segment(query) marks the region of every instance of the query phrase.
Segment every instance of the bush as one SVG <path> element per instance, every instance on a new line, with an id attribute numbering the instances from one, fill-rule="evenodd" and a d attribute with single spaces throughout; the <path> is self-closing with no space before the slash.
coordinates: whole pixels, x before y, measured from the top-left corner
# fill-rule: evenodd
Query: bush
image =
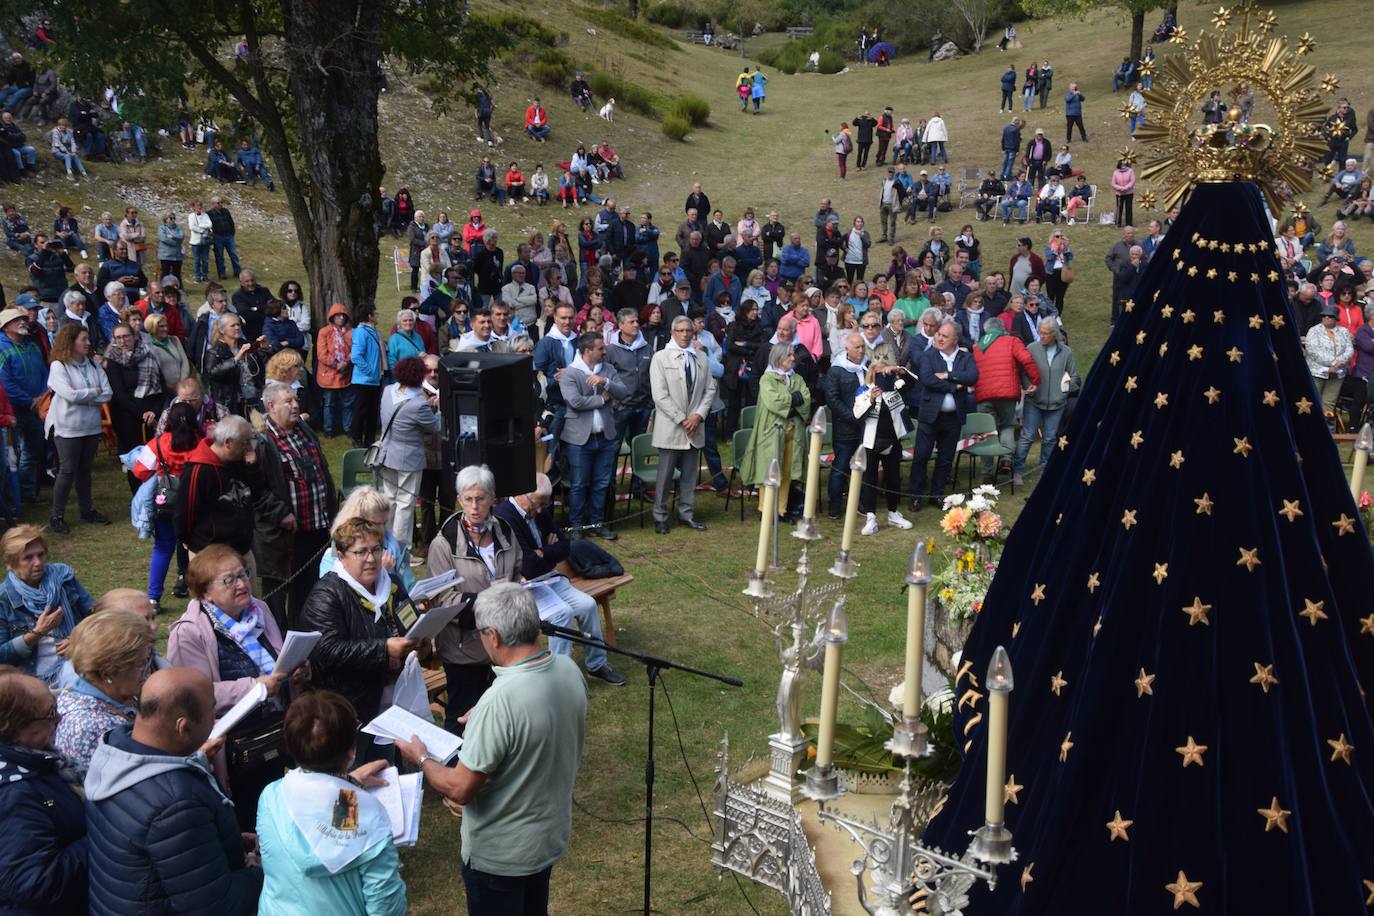
<path id="1" fill-rule="evenodd" d="M 666 115 L 661 124 L 662 134 L 675 141 L 683 141 L 689 132 L 691 125 L 688 118 L 676 113 Z"/>
<path id="2" fill-rule="evenodd" d="M 803 71 L 807 54 L 796 42 L 790 42 L 776 49 L 770 49 L 759 53 L 755 56 L 761 64 L 783 73 L 794 74 Z"/>
<path id="3" fill-rule="evenodd" d="M 710 105 L 708 101 L 696 95 L 686 95 L 678 99 L 674 104 L 671 114 L 685 119 L 693 126 L 701 127 L 707 124 L 710 116 Z"/>
<path id="4" fill-rule="evenodd" d="M 656 118 L 665 113 L 667 109 L 666 100 L 656 93 L 637 84 L 619 79 L 603 71 L 594 71 L 587 78 L 595 96 L 599 98 L 615 98 L 617 103 L 641 114 Z"/>
<path id="5" fill-rule="evenodd" d="M 563 88 L 568 81 L 567 75 L 561 66 L 543 62 L 537 62 L 529 69 L 529 75 L 536 81 L 546 86 L 554 88 Z"/>
<path id="6" fill-rule="evenodd" d="M 588 78 L 588 82 L 595 96 L 603 99 L 615 96 L 618 81 L 608 73 L 601 71 L 594 71 Z"/>
<path id="7" fill-rule="evenodd" d="M 834 74 L 844 70 L 847 64 L 843 56 L 834 51 L 828 49 L 820 51 L 817 69 L 821 74 Z"/>
<path id="8" fill-rule="evenodd" d="M 581 6 L 576 9 L 577 14 L 596 26 L 632 39 L 646 45 L 672 50 L 679 50 L 678 44 L 648 25 L 637 21 L 631 20 L 620 14 L 611 10 L 585 6 Z"/>
<path id="9" fill-rule="evenodd" d="M 645 14 L 645 18 L 650 22 L 668 28 L 680 28 L 687 19 L 687 11 L 682 7 L 672 3 L 664 2 L 649 7 Z"/>
<path id="10" fill-rule="evenodd" d="M 544 25 L 534 18 L 517 13 L 507 12 L 499 14 L 474 14 L 484 20 L 494 28 L 505 33 L 518 42 L 522 40 L 541 45 L 553 46 L 558 41 L 558 33 L 553 29 Z"/>

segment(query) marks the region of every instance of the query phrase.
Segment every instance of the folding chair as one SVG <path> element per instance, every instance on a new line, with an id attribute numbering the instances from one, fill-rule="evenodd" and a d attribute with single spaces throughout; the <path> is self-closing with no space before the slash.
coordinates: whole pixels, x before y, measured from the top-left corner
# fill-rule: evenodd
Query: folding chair
<path id="1" fill-rule="evenodd" d="M 741 486 L 741 491 L 739 499 L 741 521 L 744 520 L 745 495 L 749 486 L 740 475 L 740 467 L 743 456 L 747 451 L 752 433 L 752 428 L 741 428 L 735 432 L 732 438 L 732 463 L 727 485 L 725 509 L 727 514 L 737 477 Z"/>
<path id="2" fill-rule="evenodd" d="M 658 453 L 652 442 L 652 433 L 644 433 L 633 438 L 631 442 L 631 475 L 641 482 L 638 500 L 640 527 L 644 528 L 644 518 L 643 509 L 646 491 L 657 484 L 657 471 Z M 680 478 L 680 472 L 674 471 L 674 483 Z M 674 504 L 676 500 L 675 494 L 673 500 Z"/>
<path id="3" fill-rule="evenodd" d="M 996 422 L 992 415 L 979 412 L 969 412 L 959 435 L 961 440 L 975 436 L 991 434 L 988 438 L 970 445 L 956 454 L 954 476 L 957 480 L 958 463 L 966 455 L 969 459 L 969 489 L 973 490 L 974 480 L 975 458 L 992 457 L 997 459 L 1010 458 L 1014 453 L 1014 449 L 1004 445 L 996 437 Z M 998 474 L 994 469 L 994 482 Z M 1011 491 L 1014 495 L 1014 478 Z"/>
<path id="4" fill-rule="evenodd" d="M 393 247 L 393 257 L 396 287 L 398 292 L 401 290 L 401 279 L 403 275 L 408 276 L 411 270 L 410 266 L 408 253 L 403 254 L 399 247 Z"/>
<path id="5" fill-rule="evenodd" d="M 374 471 L 363 463 L 368 449 L 353 448 L 344 452 L 342 459 L 342 466 L 338 481 L 342 498 L 346 498 L 352 491 L 360 487 L 374 485 Z"/>

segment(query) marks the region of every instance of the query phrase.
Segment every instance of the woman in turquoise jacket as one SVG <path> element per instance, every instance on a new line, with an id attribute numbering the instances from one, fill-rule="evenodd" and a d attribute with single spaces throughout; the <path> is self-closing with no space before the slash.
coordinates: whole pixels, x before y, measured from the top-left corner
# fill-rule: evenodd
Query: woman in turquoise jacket
<path id="1" fill-rule="evenodd" d="M 387 366 L 395 366 L 404 358 L 413 356 L 423 359 L 427 352 L 424 341 L 416 327 L 417 317 L 415 311 L 408 309 L 401 309 L 397 316 L 397 327 L 387 340 Z"/>
<path id="2" fill-rule="evenodd" d="M 386 369 L 385 354 L 376 322 L 376 304 L 364 303 L 358 307 L 352 338 L 350 359 L 353 365 L 351 381 L 355 405 L 351 435 L 354 448 L 367 448 L 378 436 L 380 401 L 382 376 Z"/>
<path id="3" fill-rule="evenodd" d="M 386 784 L 375 776 L 386 764 L 378 760 L 351 773 L 358 723 L 352 704 L 332 691 L 313 691 L 295 699 L 286 713 L 283 730 L 287 752 L 300 766 L 264 789 L 257 811 L 257 832 L 264 876 L 258 916 L 403 916 L 407 908 L 406 886 L 399 874 L 399 860 L 393 839 L 393 826 L 386 807 L 363 787 Z"/>

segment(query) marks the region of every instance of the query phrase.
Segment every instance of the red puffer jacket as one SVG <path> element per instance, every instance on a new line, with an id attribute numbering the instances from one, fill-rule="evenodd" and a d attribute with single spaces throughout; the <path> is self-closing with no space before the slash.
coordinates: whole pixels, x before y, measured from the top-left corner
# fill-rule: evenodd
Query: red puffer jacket
<path id="1" fill-rule="evenodd" d="M 1023 342 L 1016 336 L 1004 332 L 989 344 L 987 351 L 976 345 L 973 349 L 973 354 L 978 370 L 978 378 L 974 391 L 975 399 L 978 403 L 995 399 L 1019 399 L 1022 390 L 1020 380 L 1022 371 L 1028 376 L 1033 384 L 1040 385 L 1039 370 Z"/>

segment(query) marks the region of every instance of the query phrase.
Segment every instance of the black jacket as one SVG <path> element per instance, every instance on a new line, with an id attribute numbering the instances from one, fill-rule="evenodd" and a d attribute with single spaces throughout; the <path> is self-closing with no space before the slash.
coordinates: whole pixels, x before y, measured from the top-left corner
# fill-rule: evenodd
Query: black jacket
<path id="1" fill-rule="evenodd" d="M 222 463 L 207 441 L 202 440 L 183 468 L 176 499 L 175 527 L 178 538 L 190 551 L 198 552 L 213 543 L 226 543 L 243 555 L 251 551 L 254 526 L 254 486 L 259 483 L 243 463 L 228 465 Z"/>
<path id="2" fill-rule="evenodd" d="M 304 563 L 314 565 L 317 558 L 296 555 L 294 534 L 279 526 L 282 519 L 295 512 L 280 450 L 274 437 L 265 429 L 255 435 L 253 443 L 256 459 L 256 468 L 262 482 L 255 504 L 254 556 L 259 574 L 266 578 L 287 579 Z M 337 493 L 327 459 L 308 423 L 301 422 L 296 426 L 314 446 L 319 457 L 314 469 L 324 477 L 327 520 L 332 520 L 337 509 Z M 297 531 L 301 530 L 302 520 L 297 514 Z"/>
<path id="3" fill-rule="evenodd" d="M 234 309 L 241 318 L 243 326 L 243 341 L 248 342 L 255 341 L 262 333 L 266 318 L 266 305 L 274 297 L 265 287 L 258 285 L 251 291 L 241 288 L 233 293 L 231 301 Z"/>
<path id="4" fill-rule="evenodd" d="M 710 218 L 711 212 L 711 206 L 709 198 L 705 193 L 692 193 L 687 197 L 684 209 L 684 213 L 688 210 L 695 208 L 697 211 L 699 221 L 704 224 Z"/>
<path id="5" fill-rule="evenodd" d="M 59 302 L 67 287 L 67 274 L 76 267 L 65 251 L 55 251 L 46 248 L 36 254 L 28 269 L 34 283 L 38 290 L 40 302 Z"/>
<path id="6" fill-rule="evenodd" d="M 81 916 L 87 913 L 87 855 L 86 820 L 82 800 L 74 787 L 62 778 L 59 767 L 63 760 L 56 754 L 0 743 L 0 761 L 11 778 L 0 783 L 0 821 L 6 828 L 0 843 L 0 912 L 12 916 Z"/>
<path id="7" fill-rule="evenodd" d="M 766 222 L 760 226 L 760 240 L 762 245 L 765 262 L 769 259 L 778 257 L 782 248 L 787 242 L 785 226 L 781 222 L 771 223 Z"/>
<path id="8" fill-rule="evenodd" d="M 536 542 L 525 518 L 511 500 L 507 500 L 496 507 L 493 513 L 507 522 L 521 550 L 522 563 L 521 575 L 528 580 L 550 573 L 561 561 L 568 559 L 571 552 L 571 542 L 560 531 L 551 511 L 546 508 L 536 515 L 535 520 L 541 534 L 542 546 Z M 558 534 L 558 540 L 549 544 L 549 537 Z M 536 554 L 537 550 L 542 552 L 543 556 Z"/>
<path id="9" fill-rule="evenodd" d="M 854 119 L 852 123 L 856 133 L 856 142 L 862 144 L 867 144 L 872 142 L 874 129 L 877 124 L 877 120 L 871 116 L 860 116 Z"/>
<path id="10" fill-rule="evenodd" d="M 945 360 L 936 347 L 930 347 L 917 358 L 918 373 L 922 389 L 918 409 L 918 418 L 921 423 L 932 423 L 939 415 L 945 394 L 953 394 L 958 418 L 961 426 L 967 414 L 974 406 L 973 388 L 978 378 L 978 369 L 971 354 L 963 349 L 956 351 L 953 370 L 943 379 L 937 378 L 937 373 L 947 373 Z"/>
<path id="11" fill-rule="evenodd" d="M 392 677 L 386 646 L 387 638 L 403 635 L 404 631 L 395 609 L 409 600 L 398 578 L 392 578 L 392 595 L 379 620 L 374 618 L 375 613 L 365 608 L 356 592 L 332 570 L 318 581 L 307 598 L 301 612 L 301 628 L 306 631 L 318 631 L 323 635 L 310 656 L 312 684 L 315 688 L 335 691 L 346 697 L 355 707 L 360 723 L 366 724 L 379 714 L 383 689 Z"/>
<path id="12" fill-rule="evenodd" d="M 801 377 L 814 397 L 818 390 L 819 374 L 819 367 L 807 348 L 800 343 L 796 343 L 793 348 L 795 357 L 794 371 Z M 754 380 L 760 379 L 769 366 L 769 354 L 773 345 L 769 339 L 764 339 L 755 354 L 751 368 L 751 373 Z"/>
<path id="13" fill-rule="evenodd" d="M 235 225 L 232 215 L 228 209 L 223 207 L 216 207 L 205 211 L 210 218 L 213 235 L 233 237 L 235 233 Z"/>
<path id="14" fill-rule="evenodd" d="M 862 438 L 864 421 L 854 418 L 853 406 L 860 384 L 858 377 L 852 371 L 833 365 L 825 374 L 822 383 L 825 394 L 825 402 L 829 409 L 828 416 L 835 442 L 855 442 Z"/>

